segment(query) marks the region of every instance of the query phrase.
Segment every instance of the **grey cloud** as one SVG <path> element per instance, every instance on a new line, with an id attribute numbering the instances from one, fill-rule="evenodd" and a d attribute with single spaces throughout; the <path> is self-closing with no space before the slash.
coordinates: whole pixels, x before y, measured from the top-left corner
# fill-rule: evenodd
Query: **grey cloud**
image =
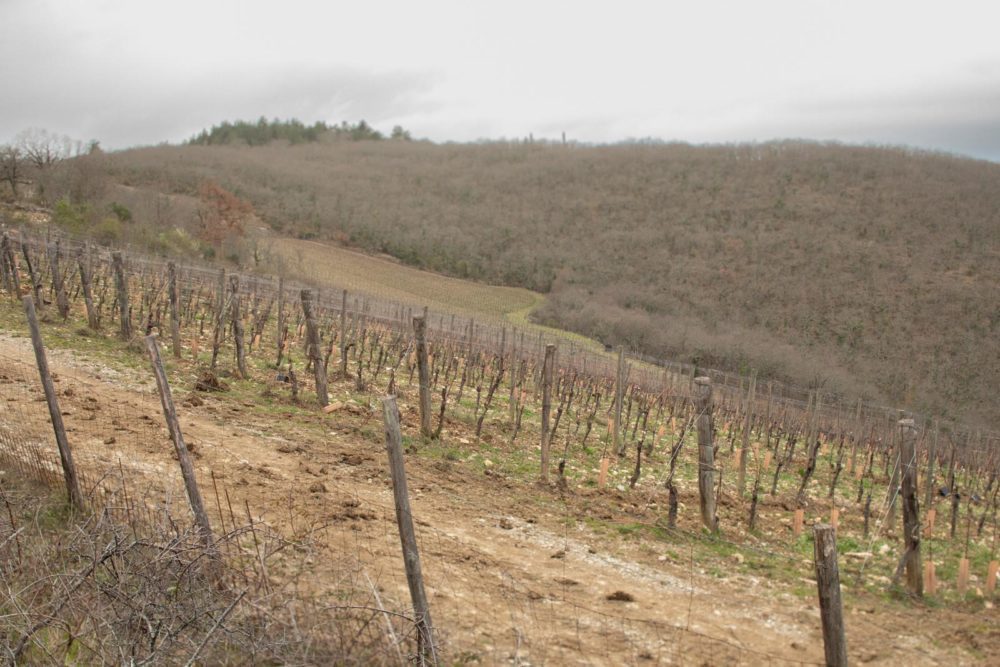
<path id="1" fill-rule="evenodd" d="M 434 110 L 426 95 L 435 82 L 427 73 L 394 72 L 372 73 L 343 68 L 326 68 L 265 71 L 193 72 L 187 79 L 164 81 L 156 77 L 125 73 L 121 76 L 97 76 L 87 79 L 56 78 L 47 84 L 39 82 L 22 88 L 16 96 L 17 103 L 0 103 L 0 135 L 11 136 L 24 127 L 42 126 L 83 139 L 97 138 L 107 147 L 113 148 L 186 139 L 201 129 L 224 120 L 295 117 L 306 122 L 321 120 L 330 122 L 366 120 L 378 128 L 381 122 L 418 110 Z"/>

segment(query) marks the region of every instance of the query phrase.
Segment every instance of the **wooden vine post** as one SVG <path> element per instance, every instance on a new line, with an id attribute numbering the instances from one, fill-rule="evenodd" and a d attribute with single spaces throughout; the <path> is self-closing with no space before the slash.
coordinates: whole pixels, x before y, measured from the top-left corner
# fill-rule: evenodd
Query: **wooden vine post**
<path id="1" fill-rule="evenodd" d="M 165 419 L 178 459 L 188 499 L 205 546 L 210 550 L 214 550 L 212 530 L 197 483 L 191 457 L 184 441 L 179 421 L 159 351 L 156 336 L 149 335 L 144 338 L 156 381 Z"/>
<path id="2" fill-rule="evenodd" d="M 917 596 L 923 596 L 923 572 L 921 562 L 921 556 L 919 510 L 917 495 L 917 466 L 915 442 L 916 438 L 916 430 L 913 419 L 904 419 L 899 421 L 900 437 L 900 461 L 902 469 L 902 496 L 904 531 L 904 555 L 907 584 L 908 589 Z"/>
<path id="3" fill-rule="evenodd" d="M 541 464 L 540 479 L 543 484 L 548 483 L 549 478 L 550 438 L 551 395 L 552 391 L 556 344 L 547 344 L 545 348 L 544 364 L 542 374 L 541 436 Z"/>
<path id="4" fill-rule="evenodd" d="M 65 287 L 65 280 L 60 266 L 61 250 L 58 241 L 48 245 L 48 253 L 50 265 L 52 285 L 56 296 L 57 309 L 60 317 L 65 321 L 68 317 L 70 308 L 68 296 Z"/>
<path id="5" fill-rule="evenodd" d="M 329 404 L 326 370 L 322 358 L 319 336 L 319 328 L 314 316 L 312 291 L 304 288 L 300 293 L 300 297 L 306 324 L 306 347 L 307 355 L 313 366 L 317 398 L 320 406 L 325 407 Z"/>
<path id="6" fill-rule="evenodd" d="M 174 262 L 170 261 L 167 266 L 168 278 L 168 296 L 170 311 L 170 331 L 171 335 L 172 351 L 175 358 L 180 359 L 182 355 L 181 345 L 180 330 L 179 298 L 176 266 Z"/>
<path id="7" fill-rule="evenodd" d="M 127 279 L 125 272 L 122 253 L 119 251 L 112 252 L 112 266 L 114 274 L 118 300 L 120 320 L 119 335 L 121 339 L 127 341 L 131 339 L 132 334 Z"/>
<path id="8" fill-rule="evenodd" d="M 814 557 L 823 635 L 826 665 L 833 667 L 846 667 L 848 663 L 837 555 L 836 532 L 831 525 L 819 524 L 814 527 Z"/>
<path id="9" fill-rule="evenodd" d="M 398 409 L 395 397 L 387 396 L 382 399 L 386 444 L 392 481 L 395 510 L 402 549 L 406 576 L 414 611 L 418 633 L 418 659 L 420 664 L 437 664 L 436 653 L 433 638 L 433 626 L 423 581 L 421 564 L 408 495 Z M 423 321 L 422 316 L 413 320 Z"/>
<path id="10" fill-rule="evenodd" d="M 285 329 L 285 297 L 284 276 L 279 276 L 277 291 L 277 320 L 276 339 L 277 355 L 276 368 L 280 369 L 282 364 L 287 335 Z"/>
<path id="11" fill-rule="evenodd" d="M 939 428 L 936 418 L 934 421 L 934 431 L 929 450 L 927 468 L 925 488 L 925 508 L 931 510 L 934 496 L 935 478 L 935 468 L 939 435 Z"/>
<path id="12" fill-rule="evenodd" d="M 7 232 L 4 232 L 0 246 L 0 260 L 8 273 L 8 277 L 11 283 L 10 287 L 11 295 L 15 302 L 21 299 L 21 288 L 16 256 L 13 250 L 13 244 Z"/>
<path id="13" fill-rule="evenodd" d="M 706 528 L 713 532 L 718 531 L 718 523 L 716 513 L 716 503 L 714 491 L 714 449 L 712 427 L 712 383 L 709 377 L 699 376 L 694 381 L 697 436 L 699 448 L 699 487 L 700 505 L 702 520 Z"/>
<path id="14" fill-rule="evenodd" d="M 218 357 L 224 338 L 225 304 L 225 268 L 219 270 L 216 288 L 216 298 L 214 318 L 213 343 L 210 369 L 214 371 L 217 363 Z"/>
<path id="15" fill-rule="evenodd" d="M 82 290 L 84 298 L 88 321 L 88 327 L 95 331 L 99 329 L 99 318 L 94 303 L 92 285 L 92 276 L 89 264 L 84 258 L 83 252 L 81 250 L 77 255 L 77 260 Z"/>
<path id="16" fill-rule="evenodd" d="M 43 342 L 41 336 L 32 296 L 24 296 L 23 303 L 30 330 L 36 361 L 44 391 L 59 453 L 70 504 L 78 510 L 84 509 L 84 502 L 66 433 L 52 377 L 49 370 Z"/>
<path id="17" fill-rule="evenodd" d="M 612 447 L 617 456 L 623 456 L 623 444 L 621 444 L 621 422 L 623 405 L 623 387 L 625 379 L 625 353 L 623 345 L 618 347 L 618 355 L 613 412 L 613 434 Z"/>
<path id="18" fill-rule="evenodd" d="M 240 377 L 244 379 L 248 377 L 248 372 L 246 364 L 244 327 L 242 319 L 240 291 L 240 280 L 238 275 L 233 275 L 230 277 L 231 307 L 231 315 L 233 335 L 236 354 L 237 367 Z"/>
<path id="19" fill-rule="evenodd" d="M 426 319 L 422 316 L 414 316 L 413 323 L 416 345 L 416 356 L 418 375 L 420 424 L 420 433 L 425 438 L 431 438 L 433 434 L 431 423 L 430 376 L 426 339 Z"/>
<path id="20" fill-rule="evenodd" d="M 342 300 L 340 314 L 340 369 L 341 377 L 346 379 L 348 362 L 347 357 L 347 305 L 348 293 L 346 289 L 342 291 Z M 429 408 L 429 397 L 428 399 L 428 410 Z"/>
<path id="21" fill-rule="evenodd" d="M 738 492 L 741 497 L 745 495 L 746 489 L 746 482 L 747 462 L 750 445 L 750 433 L 752 422 L 756 388 L 757 374 L 756 370 L 752 370 L 750 380 L 745 411 L 737 481 Z"/>

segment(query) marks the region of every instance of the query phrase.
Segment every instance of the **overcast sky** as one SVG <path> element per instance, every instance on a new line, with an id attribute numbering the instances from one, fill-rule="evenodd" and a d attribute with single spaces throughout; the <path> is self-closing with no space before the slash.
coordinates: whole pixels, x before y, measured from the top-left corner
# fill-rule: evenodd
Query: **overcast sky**
<path id="1" fill-rule="evenodd" d="M 222 120 L 295 117 L 305 121 L 365 120 L 382 131 L 401 124 L 415 136 L 439 141 L 528 136 L 598 142 L 647 137 L 698 143 L 798 138 L 914 145 L 1000 161 L 1000 1 L 694 0 L 687 2 L 406 1 L 182 0 L 0 0 L 0 142 L 9 141 L 22 129 L 39 127 L 112 148 L 180 141 Z"/>

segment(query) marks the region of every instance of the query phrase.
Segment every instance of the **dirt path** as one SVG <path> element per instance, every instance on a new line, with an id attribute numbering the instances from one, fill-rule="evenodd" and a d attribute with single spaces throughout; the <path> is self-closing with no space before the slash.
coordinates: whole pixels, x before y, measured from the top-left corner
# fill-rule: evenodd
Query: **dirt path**
<path id="1" fill-rule="evenodd" d="M 720 577 L 663 555 L 660 544 L 596 535 L 580 521 L 580 497 L 564 502 L 554 491 L 537 489 L 493 474 L 474 473 L 463 463 L 411 456 L 406 463 L 433 618 L 451 661 L 525 665 L 716 664 L 793 664 L 822 662 L 817 606 L 764 579 L 737 573 Z M 310 534 L 314 548 L 296 582 L 321 595 L 334 595 L 345 575 L 373 582 L 389 605 L 406 608 L 407 593 L 377 413 L 365 406 L 348 405 L 330 415 L 294 420 L 278 412 L 266 414 L 223 393 L 187 400 L 188 392 L 175 389 L 185 435 L 193 445 L 202 488 L 210 487 L 212 473 L 238 506 L 245 501 L 282 534 Z M 58 350 L 50 355 L 79 464 L 95 472 L 123 464 L 151 494 L 179 494 L 176 470 L 151 378 L 140 370 L 117 369 Z M 884 605 L 854 605 L 847 610 L 848 644 L 854 663 L 890 665 L 977 664 L 961 632 L 972 632 L 984 665 L 997 656 L 1000 632 L 995 609 L 985 621 L 986 635 L 969 628 L 969 616 L 945 610 L 900 610 Z M 47 429 L 43 406 L 13 382 L 0 385 L 0 403 L 8 408 L 21 402 L 22 429 Z M 27 338 L 0 336 L 0 372 L 16 380 L 31 352 Z M 293 558 L 277 557 L 272 574 L 277 581 L 292 576 Z M 412 408 L 404 408 L 404 422 L 414 423 Z"/>

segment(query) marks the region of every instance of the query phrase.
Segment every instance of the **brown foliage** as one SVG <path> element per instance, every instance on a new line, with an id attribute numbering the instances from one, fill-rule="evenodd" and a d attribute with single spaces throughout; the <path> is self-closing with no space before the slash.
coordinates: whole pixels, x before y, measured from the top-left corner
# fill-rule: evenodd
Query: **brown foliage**
<path id="1" fill-rule="evenodd" d="M 116 175 L 130 183 L 189 193 L 195 178 L 211 177 L 245 197 L 275 230 L 307 238 L 338 239 L 373 252 L 386 252 L 417 266 L 472 279 L 529 287 L 550 294 L 541 319 L 657 355 L 740 370 L 756 365 L 767 376 L 852 392 L 929 412 L 996 425 L 1000 370 L 1000 165 L 908 150 L 789 142 L 701 147 L 682 145 L 551 146 L 532 144 L 433 145 L 419 142 L 364 142 L 260 147 L 156 147 L 117 155 Z"/>
<path id="2" fill-rule="evenodd" d="M 236 237 L 242 237 L 245 232 L 245 224 L 253 214 L 253 206 L 222 187 L 213 181 L 205 181 L 199 188 L 200 205 L 198 211 L 199 223 L 199 238 L 217 249 L 221 248 L 224 241 Z"/>

